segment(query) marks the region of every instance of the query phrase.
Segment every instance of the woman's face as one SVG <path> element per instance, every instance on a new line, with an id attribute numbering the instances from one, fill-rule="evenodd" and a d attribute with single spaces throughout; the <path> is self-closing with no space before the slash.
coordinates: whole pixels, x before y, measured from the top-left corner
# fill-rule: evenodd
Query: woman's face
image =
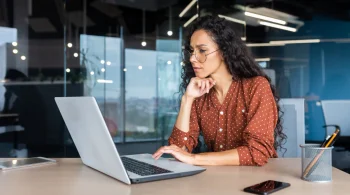
<path id="1" fill-rule="evenodd" d="M 192 34 L 190 44 L 190 53 L 192 54 L 190 57 L 190 61 L 194 70 L 196 77 L 203 78 L 205 78 L 216 72 L 222 64 L 222 57 L 217 45 L 206 31 L 202 30 L 197 30 Z"/>

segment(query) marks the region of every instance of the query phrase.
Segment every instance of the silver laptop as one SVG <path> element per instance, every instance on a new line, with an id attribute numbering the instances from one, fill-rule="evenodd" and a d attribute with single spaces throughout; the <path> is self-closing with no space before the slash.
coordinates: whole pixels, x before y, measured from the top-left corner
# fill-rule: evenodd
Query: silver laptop
<path id="1" fill-rule="evenodd" d="M 65 122 L 69 132 L 75 144 L 83 163 L 88 166 L 123 182 L 127 184 L 139 183 L 174 178 L 193 175 L 205 171 L 205 168 L 190 165 L 174 160 L 163 158 L 156 160 L 153 159 L 151 154 L 141 154 L 120 156 L 109 132 L 106 125 L 97 103 L 94 97 L 56 97 L 55 101 Z"/>

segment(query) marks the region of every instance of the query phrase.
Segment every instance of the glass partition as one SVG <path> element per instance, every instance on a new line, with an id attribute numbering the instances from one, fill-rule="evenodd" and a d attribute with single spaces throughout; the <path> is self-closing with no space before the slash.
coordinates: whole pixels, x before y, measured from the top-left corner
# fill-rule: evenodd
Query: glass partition
<path id="1" fill-rule="evenodd" d="M 183 30 L 181 26 L 196 12 L 196 7 L 191 8 L 189 13 L 179 19 L 180 8 L 185 7 L 188 2 L 157 2 L 151 6 L 140 1 L 132 3 L 113 1 L 83 1 L 77 2 L 66 2 L 66 9 L 67 19 L 65 23 L 65 77 L 67 81 L 66 96 L 72 96 L 72 91 L 68 88 L 70 82 L 78 83 L 81 90 L 81 96 L 92 96 L 96 98 L 103 116 L 113 139 L 122 153 L 128 154 L 137 152 L 131 148 L 137 144 L 144 148 L 149 147 L 148 152 L 153 152 L 161 145 L 167 144 L 167 138 L 171 132 L 177 112 L 177 103 L 181 69 L 181 50 Z M 76 148 L 66 129 L 65 134 L 66 156 L 77 156 Z"/>

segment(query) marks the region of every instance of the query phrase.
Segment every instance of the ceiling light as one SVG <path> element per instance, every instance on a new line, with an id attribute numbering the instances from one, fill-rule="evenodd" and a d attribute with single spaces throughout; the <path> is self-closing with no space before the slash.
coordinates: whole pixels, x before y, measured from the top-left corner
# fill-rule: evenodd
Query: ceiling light
<path id="1" fill-rule="evenodd" d="M 269 61 L 272 59 L 268 58 L 256 58 L 255 61 L 260 62 L 264 62 Z"/>
<path id="2" fill-rule="evenodd" d="M 275 46 L 284 46 L 285 44 L 268 43 L 249 43 L 247 44 L 246 45 L 246 46 L 251 47 L 260 47 Z"/>
<path id="3" fill-rule="evenodd" d="M 246 22 L 245 21 L 230 17 L 222 15 L 218 15 L 219 17 L 224 18 L 227 20 L 229 20 L 229 21 L 241 24 L 246 25 Z"/>
<path id="4" fill-rule="evenodd" d="M 138 69 L 141 70 L 142 70 L 142 66 L 138 66 Z"/>
<path id="5" fill-rule="evenodd" d="M 320 39 L 305 39 L 303 40 L 286 40 L 274 41 L 270 41 L 270 43 L 275 44 L 294 44 L 309 43 L 319 43 L 320 41 Z"/>
<path id="6" fill-rule="evenodd" d="M 71 71 L 70 68 L 67 68 L 66 71 L 68 73 Z"/>
<path id="7" fill-rule="evenodd" d="M 73 55 L 74 57 L 78 57 L 78 53 L 74 53 Z"/>
<path id="8" fill-rule="evenodd" d="M 179 15 L 180 18 L 184 16 L 185 13 L 186 15 L 186 12 L 198 1 L 196 0 L 192 0 L 184 9 Z"/>
<path id="9" fill-rule="evenodd" d="M 260 14 L 256 14 L 251 12 L 246 12 L 244 13 L 247 17 L 248 16 L 264 20 L 280 24 L 284 25 L 288 22 L 285 21 L 270 17 L 261 15 Z"/>
<path id="10" fill-rule="evenodd" d="M 13 49 L 13 53 L 16 54 L 18 53 L 18 50 L 17 49 Z"/>
<path id="11" fill-rule="evenodd" d="M 101 60 L 100 63 L 103 64 L 106 62 L 103 60 Z"/>
<path id="12" fill-rule="evenodd" d="M 26 57 L 25 56 L 21 56 L 22 61 L 23 60 L 26 60 Z"/>
<path id="13" fill-rule="evenodd" d="M 68 43 L 67 45 L 70 49 L 73 45 L 72 43 Z"/>
<path id="14" fill-rule="evenodd" d="M 98 79 L 97 82 L 100 83 L 113 83 L 113 81 L 111 80 Z"/>
<path id="15" fill-rule="evenodd" d="M 198 14 L 196 14 L 190 18 L 183 26 L 186 27 L 197 18 L 198 18 Z"/>
<path id="16" fill-rule="evenodd" d="M 122 70 L 125 72 L 128 70 L 125 68 Z"/>
<path id="17" fill-rule="evenodd" d="M 285 26 L 272 23 L 263 21 L 259 21 L 259 24 L 267 26 L 276 28 L 288 31 L 295 32 L 298 30 L 295 28 Z"/>
<path id="18" fill-rule="evenodd" d="M 108 61 L 105 63 L 109 66 L 112 64 L 110 63 L 112 62 Z"/>
<path id="19" fill-rule="evenodd" d="M 169 59 L 169 61 L 167 61 L 167 64 L 170 65 L 172 63 Z"/>
<path id="20" fill-rule="evenodd" d="M 13 47 L 14 46 L 17 46 L 18 45 L 17 42 L 12 42 Z"/>
<path id="21" fill-rule="evenodd" d="M 173 34 L 174 33 L 170 30 L 167 32 L 168 36 L 172 36 Z"/>
<path id="22" fill-rule="evenodd" d="M 89 73 L 92 75 L 94 75 L 94 72 L 92 71 Z"/>
<path id="23" fill-rule="evenodd" d="M 105 68 L 101 68 L 101 72 L 105 72 Z"/>
<path id="24" fill-rule="evenodd" d="M 142 40 L 141 45 L 145 47 L 147 44 L 144 40 L 143 42 Z"/>

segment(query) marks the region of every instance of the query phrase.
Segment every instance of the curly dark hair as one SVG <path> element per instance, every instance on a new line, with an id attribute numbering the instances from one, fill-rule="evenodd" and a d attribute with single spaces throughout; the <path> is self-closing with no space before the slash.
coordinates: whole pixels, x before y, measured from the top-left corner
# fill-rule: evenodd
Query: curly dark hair
<path id="1" fill-rule="evenodd" d="M 184 49 L 190 52 L 190 41 L 193 33 L 198 30 L 205 30 L 212 38 L 214 42 L 218 45 L 219 49 L 222 53 L 225 62 L 232 76 L 233 80 L 239 80 L 245 78 L 252 78 L 257 76 L 261 76 L 266 78 L 270 84 L 271 89 L 275 99 L 279 115 L 274 135 L 275 140 L 274 147 L 276 149 L 286 149 L 282 147 L 287 137 L 283 132 L 283 129 L 281 124 L 282 120 L 282 112 L 278 103 L 279 102 L 279 98 L 276 93 L 275 87 L 271 84 L 271 80 L 263 71 L 252 56 L 247 47 L 241 39 L 241 37 L 236 34 L 234 30 L 226 19 L 215 16 L 205 16 L 200 18 L 190 26 L 185 39 Z M 184 63 L 181 74 L 182 82 L 180 85 L 180 94 L 184 94 L 189 83 L 192 77 L 196 77 L 192 66 L 188 59 L 184 59 Z"/>

